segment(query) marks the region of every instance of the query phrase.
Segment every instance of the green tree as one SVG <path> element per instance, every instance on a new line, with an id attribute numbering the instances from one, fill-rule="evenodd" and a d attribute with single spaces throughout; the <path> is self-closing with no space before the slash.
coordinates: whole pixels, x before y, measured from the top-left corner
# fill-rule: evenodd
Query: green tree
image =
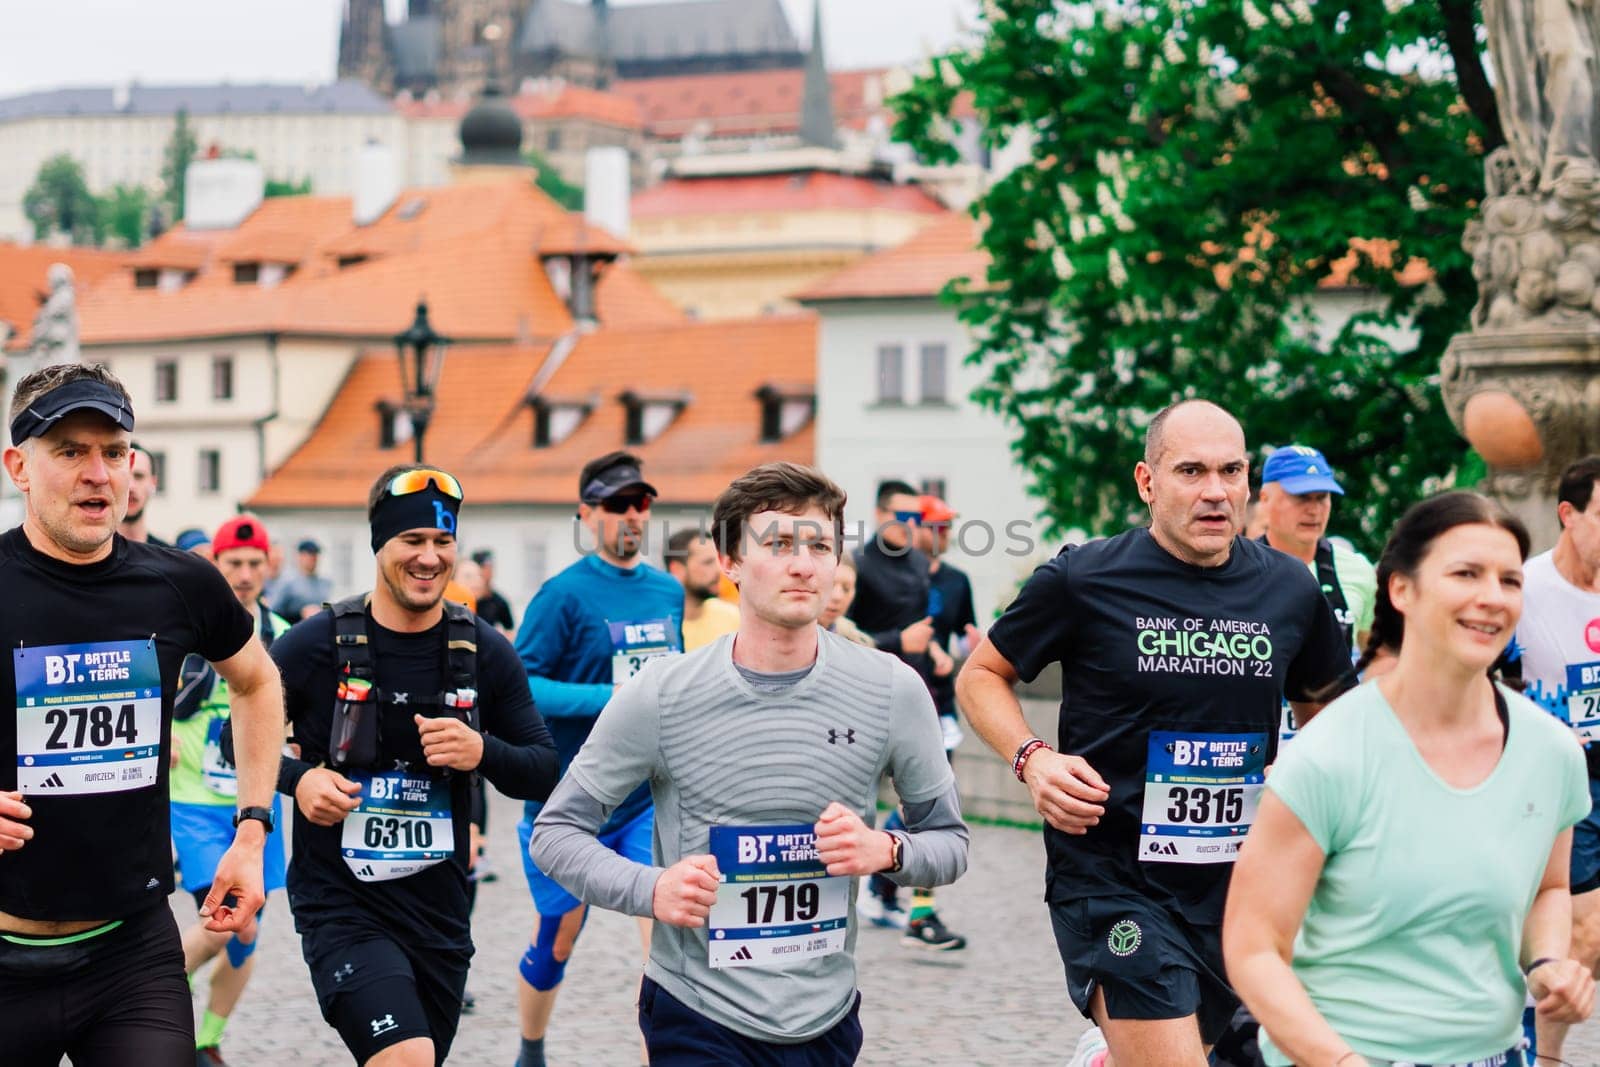
<path id="1" fill-rule="evenodd" d="M 994 261 L 989 285 L 951 294 L 978 341 L 970 358 L 989 373 L 974 397 L 1015 425 L 1014 448 L 1055 526 L 1113 532 L 1145 517 L 1129 476 L 1151 414 L 1177 397 L 1208 396 L 1239 414 L 1252 447 L 1299 442 L 1323 448 L 1341 470 L 1349 494 L 1336 509 L 1334 527 L 1375 549 L 1405 505 L 1452 480 L 1466 452 L 1442 411 L 1437 363 L 1451 335 L 1464 328 L 1476 293 L 1460 235 L 1482 194 L 1482 154 L 1502 140 L 1476 37 L 1474 0 L 1172 0 L 1136 5 L 1103 0 L 1068 7 L 1049 0 L 992 0 L 971 49 L 940 58 L 897 99 L 897 134 L 933 160 L 954 159 L 957 105 L 970 100 L 993 148 L 1023 130 L 1033 139 L 1027 160 L 989 189 L 974 207 L 987 221 L 983 243 Z M 1309 301 L 1338 260 L 1350 265 L 1349 282 L 1371 288 L 1379 307 L 1317 337 Z M 1433 271 L 1426 285 L 1401 272 L 1424 263 Z M 1414 344 L 1382 328 L 1410 322 Z"/>
<path id="2" fill-rule="evenodd" d="M 308 177 L 297 181 L 285 181 L 270 179 L 265 182 L 264 197 L 296 196 L 309 195 L 312 191 L 312 180 Z"/>
<path id="3" fill-rule="evenodd" d="M 197 140 L 189 123 L 187 112 L 180 108 L 176 113 L 174 129 L 164 149 L 161 175 L 164 189 L 162 199 L 169 209 L 168 225 L 174 224 L 185 217 L 185 185 L 187 168 L 197 155 Z"/>
<path id="4" fill-rule="evenodd" d="M 67 235 L 74 244 L 94 244 L 101 238 L 99 206 L 89 190 L 80 164 L 69 155 L 61 154 L 50 158 L 42 164 L 33 182 L 24 194 L 23 211 L 34 227 L 35 238 L 42 240 L 58 233 Z"/>
<path id="5" fill-rule="evenodd" d="M 525 148 L 523 154 L 524 160 L 536 169 L 535 185 L 564 208 L 570 211 L 582 211 L 584 203 L 584 190 L 565 181 L 559 172 L 543 155 L 533 148 Z"/>
<path id="6" fill-rule="evenodd" d="M 118 185 L 107 195 L 98 199 L 98 215 L 100 232 L 109 238 L 115 238 L 128 248 L 138 248 L 147 238 L 152 199 L 148 191 L 141 186 Z"/>

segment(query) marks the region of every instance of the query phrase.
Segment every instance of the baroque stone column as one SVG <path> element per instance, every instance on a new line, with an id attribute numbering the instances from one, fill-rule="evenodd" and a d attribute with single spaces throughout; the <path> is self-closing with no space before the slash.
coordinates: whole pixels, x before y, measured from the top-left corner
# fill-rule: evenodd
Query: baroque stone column
<path id="1" fill-rule="evenodd" d="M 1480 292 L 1469 331 L 1453 338 L 1441 365 L 1441 388 L 1451 419 L 1491 468 L 1483 487 L 1527 522 L 1538 549 L 1550 546 L 1559 532 L 1554 498 L 1560 470 L 1577 457 L 1600 451 L 1600 96 L 1589 57 L 1600 40 L 1600 6 L 1529 0 L 1484 0 L 1483 13 L 1495 75 L 1495 95 L 1507 144 L 1486 158 L 1484 203 L 1463 236 Z"/>

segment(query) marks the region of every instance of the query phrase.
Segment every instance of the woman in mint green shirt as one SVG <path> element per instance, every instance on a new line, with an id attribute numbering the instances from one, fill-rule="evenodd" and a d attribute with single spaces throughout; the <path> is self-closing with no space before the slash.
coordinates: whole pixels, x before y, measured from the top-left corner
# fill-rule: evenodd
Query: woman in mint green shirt
<path id="1" fill-rule="evenodd" d="M 1399 649 L 1392 671 L 1345 694 L 1318 714 L 1271 770 L 1256 820 L 1236 864 L 1224 924 L 1224 949 L 1230 980 L 1262 1026 L 1262 1053 L 1269 1064 L 1341 1067 L 1391 1063 L 1521 1065 L 1521 1016 L 1526 990 L 1550 1018 L 1578 1022 L 1592 1010 L 1595 981 L 1570 955 L 1569 828 L 1589 810 L 1585 760 L 1570 731 L 1515 692 L 1492 683 L 1489 673 L 1519 621 L 1528 535 L 1518 520 L 1478 494 L 1455 491 L 1418 503 L 1399 522 L 1379 562 L 1376 616 L 1362 667 L 1384 646 Z"/>

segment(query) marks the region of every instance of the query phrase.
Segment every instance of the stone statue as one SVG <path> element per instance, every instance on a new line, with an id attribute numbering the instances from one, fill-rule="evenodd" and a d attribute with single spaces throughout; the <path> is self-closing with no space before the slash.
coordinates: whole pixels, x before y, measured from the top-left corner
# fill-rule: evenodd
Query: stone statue
<path id="1" fill-rule="evenodd" d="M 1495 94 L 1506 143 L 1485 160 L 1485 196 L 1479 216 L 1469 223 L 1463 236 L 1480 294 L 1466 333 L 1455 336 L 1441 364 L 1441 387 L 1450 417 L 1490 467 L 1484 489 L 1501 499 L 1528 524 L 1538 546 L 1549 546 L 1557 533 L 1553 492 L 1560 470 L 1577 456 L 1600 451 L 1600 139 L 1600 74 L 1595 53 L 1600 41 L 1600 0 L 1483 0 L 1483 15 L 1495 76 Z"/>
<path id="2" fill-rule="evenodd" d="M 33 367 L 40 367 L 59 363 L 80 361 L 77 316 L 73 272 L 67 264 L 57 263 L 49 267 L 48 278 L 50 292 L 35 319 L 29 353 Z"/>

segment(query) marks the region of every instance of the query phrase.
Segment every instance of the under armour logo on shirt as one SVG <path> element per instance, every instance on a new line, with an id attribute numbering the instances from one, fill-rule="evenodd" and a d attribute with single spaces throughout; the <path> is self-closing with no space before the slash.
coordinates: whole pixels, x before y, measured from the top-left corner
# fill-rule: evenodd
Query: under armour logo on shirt
<path id="1" fill-rule="evenodd" d="M 387 1014 L 381 1018 L 376 1018 L 370 1021 L 373 1036 L 377 1036 L 384 1033 L 397 1028 L 397 1024 L 391 1014 Z"/>
<path id="2" fill-rule="evenodd" d="M 844 744 L 853 744 L 856 742 L 854 729 L 848 729 L 841 731 L 831 728 L 828 731 L 828 740 L 829 744 L 839 744 L 842 737 Z"/>

